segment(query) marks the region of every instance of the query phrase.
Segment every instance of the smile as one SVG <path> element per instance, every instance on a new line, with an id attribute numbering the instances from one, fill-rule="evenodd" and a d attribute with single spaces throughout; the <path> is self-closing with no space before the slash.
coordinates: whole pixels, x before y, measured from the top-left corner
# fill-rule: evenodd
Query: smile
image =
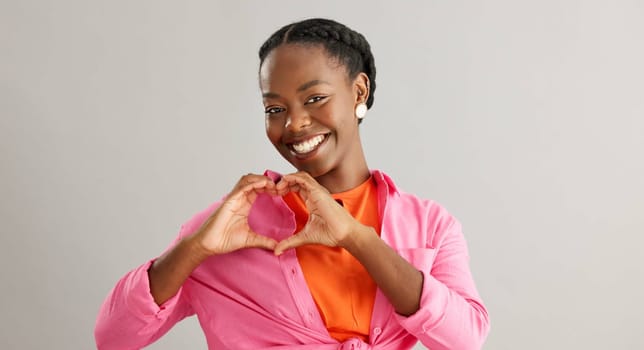
<path id="1" fill-rule="evenodd" d="M 329 134 L 324 134 L 322 135 L 317 135 L 306 140 L 304 140 L 294 143 L 288 145 L 291 150 L 298 155 L 304 155 L 310 153 L 314 151 L 325 141 Z"/>

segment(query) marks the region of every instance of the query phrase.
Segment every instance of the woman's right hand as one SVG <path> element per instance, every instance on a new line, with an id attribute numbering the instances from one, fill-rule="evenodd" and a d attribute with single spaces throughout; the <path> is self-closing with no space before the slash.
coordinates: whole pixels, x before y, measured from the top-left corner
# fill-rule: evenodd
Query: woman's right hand
<path id="1" fill-rule="evenodd" d="M 252 204 L 260 193 L 267 193 L 273 195 L 277 194 L 273 180 L 266 176 L 249 174 L 242 177 L 235 186 L 228 196 L 215 212 L 207 219 L 193 237 L 205 250 L 208 255 L 224 254 L 243 248 L 263 248 L 272 251 L 278 243 L 274 240 L 253 232 L 248 223 L 248 217 Z"/>

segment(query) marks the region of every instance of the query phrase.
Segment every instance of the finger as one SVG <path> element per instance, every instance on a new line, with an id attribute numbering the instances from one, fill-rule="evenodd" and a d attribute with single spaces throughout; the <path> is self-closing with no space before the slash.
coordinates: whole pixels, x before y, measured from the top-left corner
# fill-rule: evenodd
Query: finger
<path id="1" fill-rule="evenodd" d="M 255 179 L 254 181 L 250 182 L 245 185 L 238 188 L 229 196 L 228 201 L 233 201 L 246 200 L 250 203 L 253 203 L 259 193 L 266 192 L 274 191 L 274 184 L 271 179 L 267 178 L 261 179 Z"/>
<path id="2" fill-rule="evenodd" d="M 233 189 L 233 191 L 244 187 L 250 184 L 256 182 L 260 181 L 259 182 L 267 180 L 272 183 L 274 184 L 273 180 L 267 176 L 249 173 L 249 174 L 242 176 L 238 181 Z"/>
<path id="3" fill-rule="evenodd" d="M 289 183 L 285 181 L 286 182 L 281 182 L 277 184 L 275 188 L 277 195 L 283 196 L 284 195 L 291 192 L 300 193 L 302 192 L 302 187 L 296 184 L 289 184 Z"/>
<path id="4" fill-rule="evenodd" d="M 240 187 L 238 191 L 239 192 L 247 194 L 251 192 L 261 193 L 263 192 L 274 191 L 275 185 L 273 181 L 269 178 L 264 177 L 255 179 Z"/>
<path id="5" fill-rule="evenodd" d="M 262 248 L 268 250 L 274 250 L 277 245 L 277 241 L 271 238 L 251 232 L 248 236 L 246 242 L 246 247 L 253 248 Z"/>
<path id="6" fill-rule="evenodd" d="M 299 172 L 290 174 L 284 176 L 283 179 L 292 186 L 292 185 L 296 184 L 302 188 L 308 191 L 313 191 L 318 190 L 325 193 L 328 193 L 328 190 L 318 183 L 311 175 L 306 172 Z"/>
<path id="7" fill-rule="evenodd" d="M 272 194 L 275 193 L 275 184 L 270 180 L 265 181 L 259 180 L 259 181 L 251 183 L 240 190 L 242 196 L 244 196 L 247 201 L 251 204 L 254 202 L 259 194 L 264 193 Z"/>
<path id="8" fill-rule="evenodd" d="M 291 192 L 297 192 L 303 200 L 307 203 L 307 208 L 309 205 L 310 200 L 317 202 L 320 200 L 327 201 L 334 201 L 329 191 L 318 183 L 315 179 L 311 177 L 308 173 L 301 172 L 299 173 L 290 174 L 284 177 L 284 181 L 290 185 Z"/>
<path id="9" fill-rule="evenodd" d="M 317 185 L 319 186 L 315 180 L 312 182 L 305 178 L 300 177 L 295 174 L 290 174 L 283 177 L 278 184 L 278 192 L 282 193 L 286 191 L 287 192 L 294 192 L 298 193 L 304 197 L 310 192 L 315 190 Z"/>
<path id="10" fill-rule="evenodd" d="M 274 254 L 277 256 L 281 255 L 285 251 L 289 249 L 295 248 L 299 246 L 311 243 L 306 239 L 305 235 L 302 235 L 300 231 L 300 233 L 293 235 L 286 239 L 279 242 L 274 249 Z"/>
<path id="11" fill-rule="evenodd" d="M 282 177 L 276 184 L 276 188 L 278 192 L 290 191 L 289 187 L 293 184 L 293 181 L 290 181 L 284 177 Z"/>
<path id="12" fill-rule="evenodd" d="M 269 179 L 267 182 L 260 181 L 256 182 L 264 185 L 254 185 L 257 183 L 254 183 L 250 184 L 253 191 L 258 194 L 260 193 L 264 193 L 273 194 L 277 193 L 276 189 L 276 185 L 273 181 Z"/>
<path id="13" fill-rule="evenodd" d="M 291 184 L 294 183 L 310 185 L 311 184 L 311 180 L 316 183 L 317 183 L 314 179 L 309 176 L 307 178 L 306 173 L 301 172 L 297 172 L 295 173 L 287 174 L 282 177 L 281 181 Z"/>

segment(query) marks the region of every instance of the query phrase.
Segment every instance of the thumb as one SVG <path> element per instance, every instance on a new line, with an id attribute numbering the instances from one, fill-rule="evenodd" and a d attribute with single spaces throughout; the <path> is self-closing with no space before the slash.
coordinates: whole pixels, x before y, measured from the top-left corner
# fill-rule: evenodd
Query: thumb
<path id="1" fill-rule="evenodd" d="M 274 254 L 277 256 L 281 255 L 285 251 L 289 249 L 295 248 L 309 243 L 304 232 L 300 232 L 294 235 L 293 235 L 288 238 L 283 240 L 278 243 L 274 250 Z"/>
<path id="2" fill-rule="evenodd" d="M 271 238 L 251 232 L 247 236 L 245 247 L 250 248 L 261 248 L 269 250 L 274 250 L 277 245 L 277 241 Z"/>

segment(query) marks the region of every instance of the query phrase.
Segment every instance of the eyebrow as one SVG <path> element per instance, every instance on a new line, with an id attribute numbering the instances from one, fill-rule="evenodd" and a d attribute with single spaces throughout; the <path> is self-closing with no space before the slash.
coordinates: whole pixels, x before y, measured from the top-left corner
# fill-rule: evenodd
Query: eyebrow
<path id="1" fill-rule="evenodd" d="M 297 88 L 297 92 L 301 92 L 306 90 L 312 87 L 317 85 L 324 84 L 330 85 L 330 83 L 326 81 L 317 79 L 315 79 L 303 84 L 299 87 Z M 262 95 L 265 98 L 276 98 L 280 97 L 280 95 L 276 93 L 271 92 L 267 92 Z"/>

